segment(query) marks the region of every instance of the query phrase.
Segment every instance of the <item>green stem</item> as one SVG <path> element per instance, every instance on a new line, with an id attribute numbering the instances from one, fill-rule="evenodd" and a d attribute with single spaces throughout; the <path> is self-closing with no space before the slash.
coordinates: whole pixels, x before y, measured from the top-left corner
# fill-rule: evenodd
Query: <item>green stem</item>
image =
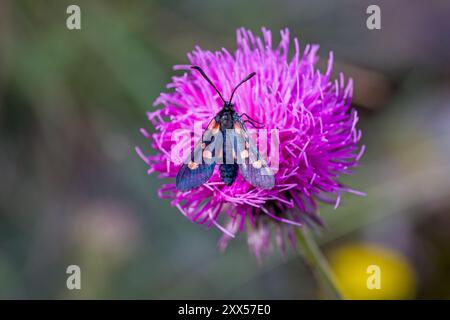
<path id="1" fill-rule="evenodd" d="M 341 300 L 343 297 L 335 282 L 333 274 L 326 259 L 317 244 L 312 234 L 305 226 L 301 228 L 298 228 L 297 239 L 299 247 L 307 263 L 310 267 L 318 280 L 330 299 Z"/>

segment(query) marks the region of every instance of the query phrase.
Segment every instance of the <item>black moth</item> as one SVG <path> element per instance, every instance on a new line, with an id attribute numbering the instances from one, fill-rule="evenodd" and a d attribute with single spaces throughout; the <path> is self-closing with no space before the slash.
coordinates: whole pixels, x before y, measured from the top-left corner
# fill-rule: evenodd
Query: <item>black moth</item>
<path id="1" fill-rule="evenodd" d="M 191 67 L 198 71 L 208 82 L 215 90 L 224 103 L 223 107 L 210 122 L 200 141 L 196 145 L 189 158 L 184 163 L 177 174 L 176 181 L 176 186 L 179 191 L 187 191 L 196 188 L 208 181 L 214 170 L 216 163 L 221 165 L 219 167 L 221 177 L 224 183 L 229 186 L 233 184 L 237 176 L 239 168 L 243 177 L 251 184 L 256 187 L 264 189 L 271 189 L 274 185 L 275 181 L 274 176 L 267 163 L 261 156 L 258 151 L 255 144 L 249 136 L 245 126 L 245 121 L 255 126 L 255 121 L 245 114 L 238 115 L 234 109 L 232 101 L 233 96 L 237 88 L 245 82 L 251 79 L 256 73 L 251 73 L 236 86 L 232 92 L 230 99 L 226 101 L 218 90 L 201 68 L 197 66 Z M 244 122 L 241 117 L 247 117 Z"/>

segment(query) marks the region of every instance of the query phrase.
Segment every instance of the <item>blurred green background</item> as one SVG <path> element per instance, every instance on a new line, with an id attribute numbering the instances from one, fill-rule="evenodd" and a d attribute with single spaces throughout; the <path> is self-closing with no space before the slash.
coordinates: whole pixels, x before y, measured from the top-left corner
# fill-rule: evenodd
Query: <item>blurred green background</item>
<path id="1" fill-rule="evenodd" d="M 327 59 L 329 49 L 335 51 L 336 69 L 355 79 L 354 105 L 362 115 L 360 125 L 367 151 L 357 172 L 343 181 L 368 194 L 365 198 L 345 194 L 338 210 L 321 205 L 321 213 L 328 225 L 318 238 L 336 269 L 349 263 L 338 251 L 350 244 L 372 243 L 392 251 L 413 274 L 400 298 L 450 298 L 450 20 L 450 1 L 373 1 L 381 7 L 381 30 L 371 31 L 366 28 L 366 9 L 371 1 L 267 1 L 161 1 L 16 1 L 0 0 L 0 298 L 211 298 L 298 299 L 322 297 L 309 270 L 294 252 L 283 257 L 277 250 L 260 265 L 248 251 L 245 236 L 240 235 L 223 254 L 215 247 L 221 231 L 192 224 L 166 201 L 157 198 L 158 177 L 146 175 L 146 166 L 133 151 L 137 144 L 146 152 L 152 152 L 138 130 L 142 127 L 152 131 L 145 114 L 173 74 L 172 65 L 187 63 L 186 54 L 197 44 L 208 50 L 235 49 L 235 29 L 242 26 L 258 32 L 265 25 L 277 36 L 280 28 L 289 27 L 292 36 L 299 37 L 301 45 L 318 42 L 322 59 Z M 69 291 L 66 287 L 66 267 L 71 264 L 80 265 L 82 273 L 82 290 Z M 82 30 L 72 32 L 66 28 L 66 9 L 71 3 L 81 6 Z"/>

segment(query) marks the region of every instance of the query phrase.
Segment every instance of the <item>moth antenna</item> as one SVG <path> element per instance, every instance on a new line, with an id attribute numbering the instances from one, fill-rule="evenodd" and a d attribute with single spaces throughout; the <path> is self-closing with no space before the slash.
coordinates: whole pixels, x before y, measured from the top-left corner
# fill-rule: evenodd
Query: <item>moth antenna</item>
<path id="1" fill-rule="evenodd" d="M 205 73 L 199 66 L 191 66 L 191 68 L 197 70 L 203 77 L 215 90 L 224 103 L 226 103 L 226 102 L 222 95 L 213 83 Z"/>
<path id="2" fill-rule="evenodd" d="M 252 77 L 256 75 L 256 72 L 253 72 L 250 74 L 237 85 L 236 86 L 233 90 L 231 96 L 229 100 L 229 102 L 230 104 L 232 100 L 235 92 L 240 85 L 241 85 L 252 78 Z"/>

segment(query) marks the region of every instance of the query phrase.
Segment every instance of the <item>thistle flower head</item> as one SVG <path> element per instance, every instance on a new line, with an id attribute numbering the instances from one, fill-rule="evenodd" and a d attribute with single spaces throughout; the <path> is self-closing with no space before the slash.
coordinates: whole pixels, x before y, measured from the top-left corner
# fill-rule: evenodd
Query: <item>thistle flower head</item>
<path id="1" fill-rule="evenodd" d="M 281 31 L 281 41 L 277 46 L 273 46 L 271 32 L 262 28 L 262 38 L 245 29 L 238 29 L 237 34 L 237 48 L 233 54 L 225 49 L 215 52 L 204 50 L 197 46 L 188 56 L 189 64 L 175 66 L 174 70 L 184 70 L 182 74 L 174 77 L 168 86 L 169 92 L 162 93 L 153 104 L 163 107 L 147 115 L 156 132 L 150 135 L 145 129 L 141 129 L 142 134 L 148 139 L 156 154 L 147 156 L 137 147 L 137 152 L 149 167 L 148 173 L 158 172 L 161 177 L 174 179 L 172 183 L 162 185 L 159 191 L 159 197 L 170 199 L 173 206 L 177 207 L 184 216 L 197 223 L 217 227 L 224 233 L 218 245 L 223 250 L 231 238 L 240 231 L 247 230 L 249 247 L 257 257 L 270 250 L 274 243 L 283 250 L 286 242 L 294 243 L 294 229 L 308 223 L 322 223 L 316 212 L 316 200 L 324 201 L 338 206 L 343 192 L 357 192 L 341 184 L 337 179 L 343 174 L 349 174 L 358 163 L 364 149 L 357 146 L 362 134 L 357 128 L 358 114 L 350 106 L 352 95 L 352 80 L 345 81 L 342 73 L 336 81 L 331 78 L 333 56 L 331 52 L 325 72 L 316 69 L 318 45 L 306 45 L 302 51 L 297 39 L 293 40 L 293 56 L 289 56 L 290 35 L 287 29 Z M 171 152 L 174 145 L 173 134 L 179 128 L 193 130 L 194 124 L 200 122 L 204 130 L 209 122 L 224 104 L 213 88 L 196 72 L 190 69 L 191 64 L 201 67 L 224 96 L 229 97 L 234 86 L 252 71 L 257 75 L 247 84 L 242 86 L 234 97 L 235 109 L 264 124 L 267 131 L 277 130 L 279 147 L 278 166 L 275 178 L 275 186 L 269 190 L 256 188 L 239 175 L 233 185 L 227 186 L 223 183 L 217 169 L 210 180 L 199 188 L 186 192 L 181 192 L 176 189 L 174 181 L 181 164 L 172 161 Z"/>

